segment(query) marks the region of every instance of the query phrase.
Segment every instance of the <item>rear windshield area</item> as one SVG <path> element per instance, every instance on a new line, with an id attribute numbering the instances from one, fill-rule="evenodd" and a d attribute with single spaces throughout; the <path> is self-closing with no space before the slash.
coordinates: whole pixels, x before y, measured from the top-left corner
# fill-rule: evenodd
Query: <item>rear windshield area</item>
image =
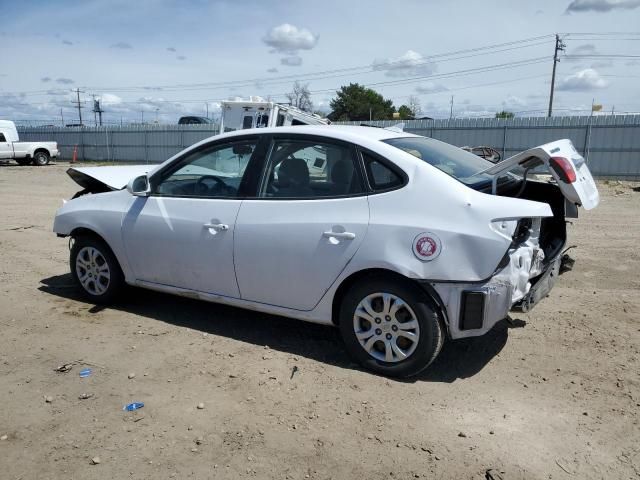
<path id="1" fill-rule="evenodd" d="M 462 149 L 440 141 L 424 137 L 405 137 L 382 140 L 386 143 L 404 151 L 428 163 L 456 179 L 469 186 L 474 187 L 490 182 L 492 177 L 486 174 L 475 175 L 495 164 Z"/>

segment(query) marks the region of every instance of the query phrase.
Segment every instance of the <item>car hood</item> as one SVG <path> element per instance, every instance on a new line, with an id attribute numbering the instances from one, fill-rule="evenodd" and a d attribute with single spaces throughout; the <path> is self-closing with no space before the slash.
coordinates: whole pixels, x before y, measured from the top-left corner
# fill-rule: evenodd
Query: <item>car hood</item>
<path id="1" fill-rule="evenodd" d="M 66 173 L 78 184 L 86 189 L 104 191 L 105 189 L 112 190 L 120 190 L 126 187 L 127 183 L 133 178 L 147 173 L 154 169 L 157 165 L 134 165 L 130 166 L 116 166 L 69 168 Z"/>

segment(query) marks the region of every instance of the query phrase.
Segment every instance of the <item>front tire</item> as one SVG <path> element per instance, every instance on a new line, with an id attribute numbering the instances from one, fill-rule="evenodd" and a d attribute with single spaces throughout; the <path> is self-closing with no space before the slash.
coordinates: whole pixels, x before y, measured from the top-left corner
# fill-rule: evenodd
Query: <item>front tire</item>
<path id="1" fill-rule="evenodd" d="M 70 254 L 70 266 L 72 277 L 81 289 L 83 293 L 92 303 L 105 304 L 112 302 L 118 296 L 124 285 L 124 276 L 117 260 L 108 246 L 103 241 L 96 238 L 83 236 L 75 238 Z"/>
<path id="2" fill-rule="evenodd" d="M 33 163 L 37 166 L 44 166 L 48 164 L 50 160 L 50 157 L 47 151 L 37 151 L 34 155 L 33 159 Z"/>
<path id="3" fill-rule="evenodd" d="M 340 310 L 340 331 L 349 354 L 365 368 L 390 377 L 409 377 L 419 373 L 430 365 L 441 350 L 444 340 L 444 330 L 442 322 L 425 293 L 409 282 L 393 282 L 380 278 L 374 278 L 353 286 L 345 295 Z"/>

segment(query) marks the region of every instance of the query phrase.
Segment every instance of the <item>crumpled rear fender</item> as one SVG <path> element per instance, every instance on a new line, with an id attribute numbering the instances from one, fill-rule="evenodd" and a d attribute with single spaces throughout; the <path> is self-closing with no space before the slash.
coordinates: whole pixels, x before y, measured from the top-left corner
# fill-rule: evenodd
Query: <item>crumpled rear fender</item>
<path id="1" fill-rule="evenodd" d="M 425 171 L 416 171 L 410 184 L 400 190 L 369 196 L 370 212 L 370 222 L 366 239 L 353 260 L 353 268 L 368 268 L 372 265 L 390 264 L 395 271 L 413 279 L 426 280 L 476 282 L 489 278 L 493 273 L 510 246 L 517 219 L 547 217 L 553 216 L 550 206 L 544 203 L 485 194 L 471 189 L 433 167 L 426 172 L 430 181 L 424 181 Z M 417 257 L 414 251 L 414 240 L 421 234 L 425 232 L 440 240 L 441 249 L 437 256 L 426 261 Z M 504 231 L 499 231 L 491 222 L 506 223 Z"/>

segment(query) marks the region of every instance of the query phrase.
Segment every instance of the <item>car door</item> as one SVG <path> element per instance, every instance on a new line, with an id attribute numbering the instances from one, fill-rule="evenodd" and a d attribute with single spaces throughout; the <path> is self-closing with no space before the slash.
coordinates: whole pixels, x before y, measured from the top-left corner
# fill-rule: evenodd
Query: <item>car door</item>
<path id="1" fill-rule="evenodd" d="M 239 297 L 233 262 L 233 241 L 235 222 L 250 175 L 251 164 L 258 155 L 258 136 L 252 136 L 209 144 L 188 153 L 150 178 L 151 194 L 147 197 L 136 197 L 123 220 L 123 239 L 129 263 L 137 280 L 231 297 Z"/>
<path id="2" fill-rule="evenodd" d="M 369 220 L 369 210 L 362 172 L 356 152 L 351 144 L 335 142 L 329 138 L 282 134 L 273 137 L 263 171 L 257 198 L 245 200 L 241 206 L 236 223 L 235 240 L 235 256 L 236 274 L 242 299 L 298 310 L 312 310 L 357 251 L 366 234 Z"/>
<path id="3" fill-rule="evenodd" d="M 0 132 L 0 159 L 9 159 L 13 157 L 12 145 L 8 142 L 6 137 L 5 137 L 4 133 Z"/>

